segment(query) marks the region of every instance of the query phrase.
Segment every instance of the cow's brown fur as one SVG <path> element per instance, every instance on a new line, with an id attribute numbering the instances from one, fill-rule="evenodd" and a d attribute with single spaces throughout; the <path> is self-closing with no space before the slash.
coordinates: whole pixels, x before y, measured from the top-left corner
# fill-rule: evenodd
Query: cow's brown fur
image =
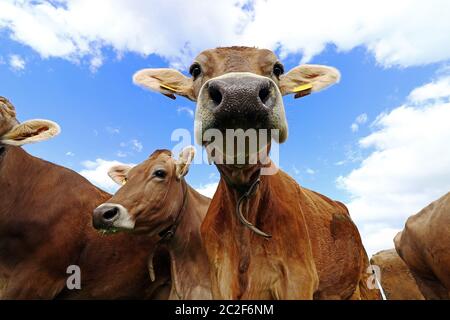
<path id="1" fill-rule="evenodd" d="M 280 80 L 272 74 L 273 66 L 278 60 L 275 54 L 271 51 L 267 49 L 262 49 L 247 47 L 232 46 L 234 47 L 222 47 L 203 51 L 196 57 L 194 61 L 200 64 L 202 69 L 202 73 L 193 83 L 194 97 L 197 97 L 202 85 L 207 81 L 211 79 L 230 72 L 249 72 L 263 76 L 269 77 L 278 84 Z"/>
<path id="2" fill-rule="evenodd" d="M 135 237 L 127 234 L 105 236 L 93 229 L 91 221 L 91 212 L 98 205 L 108 199 L 110 195 L 95 187 L 78 174 L 70 170 L 31 156 L 19 147 L 6 146 L 0 160 L 0 275 L 7 284 L 2 299 L 101 298 L 105 299 L 166 297 L 169 278 L 168 267 L 162 264 L 157 267 L 161 275 L 156 283 L 151 283 L 147 270 L 147 258 L 155 243 L 146 236 Z M 81 290 L 66 290 L 67 269 L 68 265 L 78 265 L 81 269 Z"/>
<path id="3" fill-rule="evenodd" d="M 450 299 L 450 192 L 439 199 L 433 202 L 416 214 L 408 218 L 404 230 L 397 235 L 394 240 L 396 249 L 399 255 L 405 262 L 412 272 L 417 282 L 422 293 L 426 299 Z"/>
<path id="4" fill-rule="evenodd" d="M 157 150 L 147 160 L 131 169 L 126 176 L 126 184 L 110 199 L 105 203 L 114 204 L 119 204 L 127 209 L 128 214 L 135 223 L 135 232 L 153 234 L 158 234 L 171 227 L 179 214 L 179 222 L 174 232 L 173 237 L 160 243 L 161 247 L 169 252 L 171 263 L 172 287 L 169 299 L 212 299 L 209 272 L 209 264 L 202 243 L 200 233 L 200 227 L 210 203 L 210 199 L 200 194 L 186 183 L 183 178 L 179 179 L 176 175 L 176 162 L 169 150 Z M 167 175 L 163 180 L 154 181 L 152 174 L 155 169 L 166 171 Z M 186 191 L 186 198 L 183 197 Z"/>
<path id="5" fill-rule="evenodd" d="M 275 175 L 261 176 L 261 182 L 258 190 L 246 206 L 246 218 L 262 230 L 273 236 L 268 240 L 256 235 L 240 224 L 235 215 L 235 208 L 239 194 L 228 185 L 222 177 L 202 226 L 202 233 L 212 269 L 213 294 L 215 298 L 236 299 L 310 299 L 314 297 L 321 299 L 379 299 L 378 292 L 369 292 L 365 285 L 365 272 L 368 262 L 359 234 L 344 205 L 301 187 L 283 171 L 279 170 Z M 236 176 L 236 171 L 220 166 L 222 174 L 226 174 L 228 180 L 232 179 L 231 173 Z M 239 177 L 250 177 L 249 172 L 242 172 Z"/>
<path id="6" fill-rule="evenodd" d="M 265 232 L 271 233 L 274 238 L 267 240 L 252 233 L 241 225 L 235 216 L 235 208 L 240 195 L 224 181 L 224 175 L 238 185 L 247 184 L 257 165 L 245 170 L 218 165 L 221 172 L 221 181 L 202 227 L 202 232 L 212 268 L 213 290 L 215 298 L 263 298 L 309 299 L 314 297 L 325 299 L 338 299 L 379 298 L 378 292 L 369 291 L 365 283 L 368 260 L 357 229 L 351 219 L 345 206 L 316 193 L 300 187 L 295 181 L 282 171 L 272 176 L 262 176 L 258 193 L 249 201 L 247 219 Z M 230 72 L 247 72 L 270 78 L 279 86 L 281 77 L 274 75 L 273 68 L 279 61 L 271 50 L 243 47 L 226 47 L 204 51 L 194 59 L 201 66 L 202 72 L 192 83 L 193 93 L 189 95 L 196 99 L 201 88 L 206 81 Z"/>
<path id="7" fill-rule="evenodd" d="M 415 280 L 408 267 L 398 255 L 394 248 L 389 250 L 384 250 L 377 253 L 372 257 L 370 261 L 372 265 L 378 266 L 380 269 L 380 281 L 386 295 L 387 300 L 425 300 L 419 289 Z"/>

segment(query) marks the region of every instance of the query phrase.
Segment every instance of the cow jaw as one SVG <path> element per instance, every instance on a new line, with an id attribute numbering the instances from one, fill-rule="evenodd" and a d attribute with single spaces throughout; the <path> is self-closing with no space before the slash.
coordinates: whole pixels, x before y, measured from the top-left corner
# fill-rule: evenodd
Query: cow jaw
<path id="1" fill-rule="evenodd" d="M 270 143 L 271 131 L 275 130 L 277 134 L 277 142 L 282 143 L 287 139 L 288 129 L 281 92 L 275 82 L 269 78 L 246 72 L 233 72 L 208 80 L 202 87 L 198 96 L 195 120 L 195 138 L 197 143 L 201 145 L 208 145 L 208 136 L 221 133 L 225 143 L 227 130 L 242 130 L 244 134 L 248 134 L 250 130 L 256 130 L 259 138 L 263 129 L 267 133 L 268 143 Z M 258 146 L 257 151 L 261 151 Z"/>

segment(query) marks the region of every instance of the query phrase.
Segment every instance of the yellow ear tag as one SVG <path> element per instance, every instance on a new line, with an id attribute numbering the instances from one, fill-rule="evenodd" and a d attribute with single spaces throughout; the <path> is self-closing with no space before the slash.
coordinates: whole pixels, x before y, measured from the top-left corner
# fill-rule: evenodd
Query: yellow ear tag
<path id="1" fill-rule="evenodd" d="M 304 84 L 297 87 L 293 89 L 293 92 L 300 92 L 312 89 L 312 84 L 308 83 L 306 84 Z"/>
<path id="2" fill-rule="evenodd" d="M 122 186 L 126 184 L 128 179 L 126 178 L 122 180 Z"/>
<path id="3" fill-rule="evenodd" d="M 160 87 L 164 89 L 170 90 L 171 91 L 176 92 L 176 89 L 173 88 L 169 86 L 162 84 L 160 84 Z"/>
<path id="4" fill-rule="evenodd" d="M 306 96 L 310 94 L 312 89 L 312 84 L 308 83 L 309 84 L 304 84 L 297 87 L 293 89 L 293 92 L 296 93 L 294 97 L 295 99 L 300 98 Z"/>

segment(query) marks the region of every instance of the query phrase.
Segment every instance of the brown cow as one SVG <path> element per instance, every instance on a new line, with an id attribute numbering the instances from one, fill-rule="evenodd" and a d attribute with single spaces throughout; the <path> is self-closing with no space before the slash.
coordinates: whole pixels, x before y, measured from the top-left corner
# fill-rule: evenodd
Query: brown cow
<path id="1" fill-rule="evenodd" d="M 364 278 L 368 260 L 358 232 L 344 205 L 301 187 L 285 173 L 280 170 L 274 175 L 260 176 L 261 169 L 269 166 L 267 161 L 263 163 L 252 163 L 248 161 L 254 154 L 245 153 L 245 163 L 235 163 L 236 157 L 230 156 L 230 149 L 216 145 L 209 151 L 221 174 L 221 180 L 202 226 L 202 233 L 211 266 L 214 298 L 239 299 L 310 299 L 314 297 L 325 299 L 378 298 L 378 294 L 366 290 Z M 145 69 L 134 74 L 135 83 L 174 98 L 176 94 L 197 101 L 195 128 L 196 142 L 210 147 L 211 141 L 204 137 L 214 130 L 224 134 L 230 129 L 276 129 L 279 142 L 286 141 L 288 133 L 282 96 L 293 92 L 297 98 L 322 89 L 339 80 L 339 72 L 333 68 L 315 65 L 298 66 L 284 75 L 284 67 L 271 50 L 244 47 L 230 47 L 203 51 L 195 60 L 190 69 L 191 79 L 172 69 Z M 220 154 L 234 161 L 223 164 Z M 272 239 L 263 239 L 269 236 L 265 231 L 272 235 Z"/>
<path id="2" fill-rule="evenodd" d="M 394 248 L 389 250 L 384 250 L 377 253 L 372 257 L 370 261 L 372 265 L 378 266 L 380 269 L 380 281 L 388 300 L 425 300 L 419 289 L 415 280 L 408 267 L 398 255 Z"/>
<path id="3" fill-rule="evenodd" d="M 399 255 L 405 262 L 411 270 L 422 293 L 426 299 L 450 299 L 450 192 L 439 199 L 433 202 L 416 214 L 408 218 L 403 231 L 397 234 L 394 240 L 395 247 Z"/>
<path id="4" fill-rule="evenodd" d="M 109 175 L 118 183 L 124 185 L 112 198 L 94 210 L 94 226 L 99 229 L 111 230 L 129 230 L 140 233 L 147 233 L 151 235 L 157 235 L 161 236 L 160 247 L 168 251 L 171 259 L 171 265 L 172 287 L 169 299 L 211 299 L 211 283 L 209 273 L 209 263 L 201 242 L 200 227 L 211 200 L 200 194 L 188 185 L 184 179 L 194 155 L 194 148 L 188 146 L 180 153 L 180 157 L 177 161 L 171 156 L 171 152 L 167 150 L 157 150 L 147 160 L 133 168 L 122 165 L 111 168 Z M 149 260 L 151 273 L 154 265 Z"/>
<path id="5" fill-rule="evenodd" d="M 160 275 L 157 282 L 151 283 L 147 268 L 148 253 L 154 248 L 154 241 L 147 236 L 136 237 L 124 234 L 111 236 L 102 235 L 92 227 L 91 212 L 96 206 L 110 198 L 109 194 L 95 187 L 80 175 L 70 170 L 32 156 L 22 149 L 20 145 L 45 140 L 59 133 L 59 126 L 53 122 L 45 120 L 32 120 L 19 124 L 16 118 L 14 107 L 4 98 L 0 98 L 0 276 L 0 283 L 6 283 L 1 299 L 71 299 L 166 298 L 170 284 L 170 275 L 162 257 L 156 267 Z M 66 286 L 68 266 L 79 266 L 81 273 L 81 290 L 69 290 Z"/>

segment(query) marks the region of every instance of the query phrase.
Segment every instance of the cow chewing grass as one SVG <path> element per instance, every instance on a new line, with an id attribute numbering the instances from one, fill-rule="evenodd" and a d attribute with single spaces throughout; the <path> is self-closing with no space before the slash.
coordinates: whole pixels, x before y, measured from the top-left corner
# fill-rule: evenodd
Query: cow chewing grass
<path id="1" fill-rule="evenodd" d="M 148 159 L 134 167 L 123 165 L 111 167 L 108 174 L 121 188 L 107 201 L 96 208 L 93 213 L 93 223 L 96 228 L 105 232 L 111 232 L 126 231 L 131 233 L 144 234 L 158 237 L 159 240 L 155 249 L 167 252 L 170 258 L 171 286 L 169 299 L 212 299 L 209 265 L 203 246 L 200 233 L 200 227 L 210 203 L 210 199 L 200 194 L 194 189 L 188 185 L 185 179 L 195 154 L 195 148 L 189 146 L 183 149 L 176 160 L 169 150 L 156 150 Z M 148 262 L 150 277 L 155 281 L 155 272 L 153 255 L 151 255 Z"/>

